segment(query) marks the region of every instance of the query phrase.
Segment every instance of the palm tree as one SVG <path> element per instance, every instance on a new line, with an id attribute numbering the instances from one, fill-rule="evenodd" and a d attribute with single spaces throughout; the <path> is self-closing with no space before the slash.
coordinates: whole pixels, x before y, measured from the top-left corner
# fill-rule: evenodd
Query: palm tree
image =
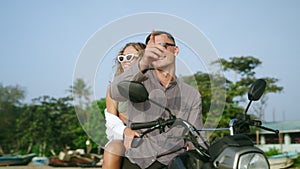
<path id="1" fill-rule="evenodd" d="M 86 110 L 89 106 L 90 102 L 90 98 L 89 98 L 91 93 L 90 88 L 84 81 L 84 80 L 79 78 L 75 80 L 72 86 L 70 86 L 69 93 L 70 91 L 72 95 L 75 103 L 75 107 L 76 111 L 79 121 L 83 124 L 86 122 L 87 118 L 87 114 Z"/>
<path id="2" fill-rule="evenodd" d="M 90 86 L 89 86 L 85 83 L 83 79 L 78 78 L 78 80 L 77 78 L 72 86 L 71 86 L 69 91 L 71 92 L 74 98 L 74 100 L 78 100 L 79 106 L 79 107 L 83 109 L 88 103 L 89 105 L 90 99 L 89 97 L 91 93 L 90 88 Z M 86 105 L 83 104 L 85 103 Z"/>

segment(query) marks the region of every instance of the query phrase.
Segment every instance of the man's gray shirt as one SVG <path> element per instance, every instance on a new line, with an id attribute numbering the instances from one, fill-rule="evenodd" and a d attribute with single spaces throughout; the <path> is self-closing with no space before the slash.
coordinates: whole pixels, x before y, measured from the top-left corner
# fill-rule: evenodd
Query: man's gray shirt
<path id="1" fill-rule="evenodd" d="M 124 80 L 129 80 L 143 82 L 149 94 L 150 99 L 166 107 L 171 110 L 172 114 L 181 119 L 187 120 L 198 129 L 203 127 L 201 108 L 201 97 L 199 91 L 183 82 L 178 79 L 175 81 L 170 83 L 168 87 L 163 87 L 158 79 L 154 70 L 150 70 L 143 74 L 139 69 L 137 61 L 132 67 L 120 75 L 115 77 L 111 84 L 111 96 L 114 100 L 121 101 L 126 101 L 120 94 L 117 88 L 118 83 Z M 183 147 L 187 144 L 182 137 L 187 133 L 183 133 L 185 128 L 178 126 L 172 126 L 171 128 L 160 134 L 158 129 L 148 134 L 147 134 L 141 145 L 136 148 L 131 148 L 125 152 L 125 156 L 128 157 L 131 162 L 138 164 L 141 168 L 145 168 L 151 165 L 156 160 L 166 165 L 170 162 L 171 159 L 184 151 Z M 161 117 L 165 119 L 169 117 L 168 113 L 162 108 L 148 101 L 141 103 L 135 103 L 129 102 L 127 109 L 127 125 L 129 128 L 132 122 L 146 122 L 155 120 Z"/>

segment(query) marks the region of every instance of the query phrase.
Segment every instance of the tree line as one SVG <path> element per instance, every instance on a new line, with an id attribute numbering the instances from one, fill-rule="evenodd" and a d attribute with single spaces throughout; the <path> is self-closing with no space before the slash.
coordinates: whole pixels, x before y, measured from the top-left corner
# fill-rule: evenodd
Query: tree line
<path id="1" fill-rule="evenodd" d="M 61 151 L 66 151 L 70 149 L 74 150 L 80 148 L 85 150 L 87 146 L 85 141 L 90 140 L 93 149 L 97 150 L 98 146 L 96 143 L 100 143 L 104 144 L 106 140 L 105 133 L 105 124 L 103 111 L 105 107 L 105 98 L 94 101 L 86 109 L 84 114 L 76 113 L 76 107 L 80 107 L 82 105 L 74 105 L 74 100 L 71 94 L 76 95 L 80 95 L 80 97 L 84 97 L 85 93 L 88 89 L 87 86 L 82 86 L 83 80 L 78 78 L 69 89 L 70 93 L 67 97 L 56 98 L 49 96 L 42 96 L 32 99 L 32 104 L 22 104 L 21 102 L 25 95 L 25 90 L 18 85 L 14 86 L 11 85 L 7 86 L 0 85 L 0 112 L 1 116 L 0 121 L 0 128 L 1 132 L 0 137 L 0 154 L 26 154 L 32 152 L 42 156 L 50 156 L 57 155 Z M 86 129 L 92 128 L 99 132 L 95 133 L 90 137 L 98 139 L 91 140 L 87 130 Z M 80 116 L 85 119 L 86 123 L 80 124 L 78 120 Z"/>
<path id="2" fill-rule="evenodd" d="M 86 149 L 86 140 L 91 141 L 93 150 L 97 149 L 98 145 L 104 145 L 106 142 L 104 114 L 105 104 L 105 98 L 98 100 L 92 101 L 87 97 L 90 93 L 90 89 L 82 79 L 77 79 L 68 90 L 70 94 L 66 97 L 56 98 L 49 96 L 41 96 L 32 100 L 31 104 L 23 104 L 22 101 L 25 97 L 25 90 L 19 85 L 11 86 L 13 85 L 3 86 L 0 82 L 0 112 L 1 116 L 0 121 L 0 155 L 12 153 L 19 154 L 25 154 L 31 152 L 35 152 L 36 154 L 48 156 L 57 155 L 59 151 L 65 151 L 69 149 L 75 149 L 79 148 Z M 262 64 L 260 60 L 252 56 L 243 56 L 239 57 L 232 57 L 228 59 L 220 59 L 225 72 L 234 74 L 235 80 L 227 78 L 219 80 L 225 80 L 226 84 L 223 88 L 226 92 L 224 109 L 221 118 L 211 119 L 218 121 L 218 127 L 228 127 L 228 123 L 231 119 L 243 114 L 244 108 L 240 103 L 244 102 L 248 88 L 257 78 L 255 72 L 255 68 Z M 202 97 L 202 107 L 204 121 L 211 114 L 210 110 L 212 94 L 214 89 L 211 83 L 211 74 L 202 72 L 198 72 L 193 75 L 181 77 L 187 83 L 191 82 L 191 79 L 195 79 L 196 85 L 200 92 Z M 258 77 L 267 80 L 267 87 L 263 97 L 258 104 L 255 105 L 253 116 L 262 120 L 267 102 L 267 93 L 276 93 L 282 91 L 283 87 L 277 85 L 278 79 L 273 77 Z M 222 135 L 225 133 L 215 132 L 214 135 Z M 74 96 L 78 98 L 78 102 L 74 103 Z"/>

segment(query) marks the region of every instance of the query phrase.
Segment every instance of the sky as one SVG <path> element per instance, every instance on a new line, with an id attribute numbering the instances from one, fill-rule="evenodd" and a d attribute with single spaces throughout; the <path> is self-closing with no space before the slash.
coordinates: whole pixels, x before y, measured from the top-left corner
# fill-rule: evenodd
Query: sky
<path id="1" fill-rule="evenodd" d="M 280 93 L 268 94 L 267 106 L 265 112 L 265 121 L 300 120 L 300 113 L 298 109 L 298 101 L 299 91 L 297 87 L 300 82 L 298 74 L 300 70 L 298 66 L 300 50 L 299 46 L 300 32 L 300 1 L 294 0 L 283 1 L 279 0 L 267 0 L 261 1 L 257 0 L 245 1 L 232 0 L 222 1 L 213 0 L 207 1 L 196 0 L 175 2 L 168 0 L 163 1 L 153 0 L 148 2 L 135 0 L 127 1 L 108 1 L 92 0 L 88 1 L 78 0 L 28 0 L 24 1 L 12 0 L 0 0 L 0 59 L 0 84 L 5 85 L 21 85 L 26 91 L 26 97 L 25 102 L 30 102 L 34 98 L 45 95 L 56 97 L 62 97 L 68 95 L 67 90 L 72 85 L 74 72 L 79 57 L 84 47 L 94 34 L 114 21 L 127 16 L 145 13 L 161 13 L 181 18 L 197 27 L 208 39 L 214 47 L 220 58 L 228 59 L 234 56 L 253 56 L 262 61 L 262 65 L 255 69 L 257 77 L 273 77 L 279 79 L 278 85 L 283 86 L 284 90 Z M 113 54 L 120 48 L 116 47 L 108 50 L 107 59 L 99 64 L 97 78 L 104 78 L 97 81 L 97 98 L 104 98 L 106 86 L 112 75 L 112 63 Z M 133 38 L 144 40 L 142 35 Z M 139 23 L 130 23 L 133 28 Z M 101 72 L 106 75 L 100 76 Z M 129 25 L 124 25 L 125 29 Z M 149 27 L 149 32 L 153 29 Z M 189 32 L 184 32 L 189 36 Z"/>

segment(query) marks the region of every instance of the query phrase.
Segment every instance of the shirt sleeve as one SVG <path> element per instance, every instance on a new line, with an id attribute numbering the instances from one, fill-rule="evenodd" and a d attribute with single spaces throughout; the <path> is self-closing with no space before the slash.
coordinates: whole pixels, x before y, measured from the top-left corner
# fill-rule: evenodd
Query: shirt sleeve
<path id="1" fill-rule="evenodd" d="M 191 111 L 188 118 L 189 123 L 191 123 L 196 129 L 200 129 L 203 128 L 202 110 L 202 105 L 201 96 L 199 92 L 195 92 L 194 101 L 192 102 L 193 104 L 191 106 Z M 206 147 L 204 142 L 207 142 L 207 138 L 204 131 L 201 131 L 200 133 L 202 137 L 203 138 L 198 137 L 198 142 L 204 147 Z"/>
<path id="2" fill-rule="evenodd" d="M 120 119 L 115 115 L 108 112 L 107 113 L 107 109 L 105 109 L 104 112 L 105 112 L 106 124 L 106 133 L 108 140 L 123 140 L 123 134 L 124 130 L 126 127 Z"/>
<path id="3" fill-rule="evenodd" d="M 119 92 L 118 89 L 117 85 L 122 81 L 125 80 L 136 81 L 141 82 L 146 80 L 147 79 L 147 75 L 141 72 L 139 68 L 139 62 L 137 61 L 127 70 L 114 78 L 111 84 L 110 93 L 111 98 L 117 101 L 126 101 L 126 98 L 122 97 Z"/>

